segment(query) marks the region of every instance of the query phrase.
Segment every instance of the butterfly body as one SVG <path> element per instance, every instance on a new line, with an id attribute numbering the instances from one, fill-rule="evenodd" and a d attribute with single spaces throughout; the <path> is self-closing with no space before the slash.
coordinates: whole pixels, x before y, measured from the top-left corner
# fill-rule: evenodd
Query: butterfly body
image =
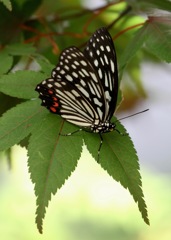
<path id="1" fill-rule="evenodd" d="M 115 128 L 115 124 L 110 122 L 105 122 L 97 125 L 95 124 L 91 125 L 91 131 L 95 133 L 105 133 L 113 131 Z"/>
<path id="2" fill-rule="evenodd" d="M 115 124 L 110 122 L 117 104 L 118 88 L 118 75 L 116 54 L 112 38 L 111 37 L 106 28 L 101 28 L 96 30 L 89 40 L 83 52 L 75 47 L 66 48 L 61 54 L 59 58 L 59 62 L 56 67 L 52 71 L 51 77 L 43 81 L 37 85 L 36 89 L 39 93 L 39 97 L 42 101 L 42 105 L 48 108 L 52 112 L 59 115 L 69 122 L 78 126 L 82 129 L 88 130 L 94 133 L 99 133 L 101 140 L 102 140 L 101 134 L 115 130 Z"/>

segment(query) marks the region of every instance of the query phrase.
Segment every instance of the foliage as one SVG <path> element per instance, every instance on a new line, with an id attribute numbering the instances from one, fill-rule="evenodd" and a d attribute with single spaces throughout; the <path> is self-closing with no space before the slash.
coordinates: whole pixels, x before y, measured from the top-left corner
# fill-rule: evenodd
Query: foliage
<path id="1" fill-rule="evenodd" d="M 171 19 L 169 15 L 171 8 L 171 2 L 166 0 L 161 1 L 147 0 L 110 1 L 103 6 L 95 9 L 84 8 L 77 1 L 67 2 L 59 1 L 55 4 L 53 0 L 43 1 L 26 0 L 22 1 L 16 0 L 11 1 L 1 0 L 0 5 L 0 60 L 1 64 L 0 71 L 0 96 L 2 105 L 1 109 L 0 130 L 0 150 L 5 151 L 15 144 L 19 144 L 24 139 L 29 138 L 28 144 L 24 144 L 28 150 L 28 165 L 32 181 L 35 185 L 35 192 L 37 199 L 36 221 L 39 231 L 42 232 L 43 219 L 52 194 L 55 194 L 74 170 L 81 155 L 83 140 L 92 156 L 97 160 L 97 152 L 100 140 L 98 135 L 82 132 L 69 137 L 60 136 L 59 132 L 66 133 L 73 132 L 77 127 L 65 122 L 61 118 L 50 113 L 40 106 L 40 102 L 37 98 L 37 94 L 34 90 L 36 85 L 49 76 L 52 69 L 56 63 L 60 51 L 68 46 L 74 45 L 82 48 L 92 32 L 101 26 L 107 26 L 115 42 L 118 56 L 120 79 L 125 71 L 130 75 L 140 95 L 144 95 L 143 85 L 135 80 L 138 75 L 132 74 L 135 66 L 140 70 L 140 64 L 144 59 L 171 62 L 171 36 L 170 31 Z M 137 203 L 145 223 L 149 224 L 146 206 L 144 199 L 137 155 L 130 137 L 118 135 L 117 131 L 104 135 L 104 142 L 101 150 L 99 163 L 115 180 L 120 182 L 123 187 L 128 189 Z M 125 133 L 124 127 L 114 118 L 118 131 Z M 139 12 L 143 13 L 144 17 L 139 16 Z"/>

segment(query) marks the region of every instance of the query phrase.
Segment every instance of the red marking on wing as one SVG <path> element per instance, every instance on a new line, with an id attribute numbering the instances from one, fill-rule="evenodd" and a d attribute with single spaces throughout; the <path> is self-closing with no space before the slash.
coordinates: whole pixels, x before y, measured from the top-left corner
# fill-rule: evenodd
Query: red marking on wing
<path id="1" fill-rule="evenodd" d="M 54 101 L 53 106 L 57 108 L 59 105 L 59 103 L 58 102 L 55 102 Z"/>
<path id="2" fill-rule="evenodd" d="M 57 109 L 54 107 L 50 107 L 50 110 L 55 113 L 57 112 Z"/>
<path id="3" fill-rule="evenodd" d="M 49 88 L 48 93 L 51 95 L 54 93 L 52 89 L 51 91 Z"/>
<path id="4" fill-rule="evenodd" d="M 56 102 L 59 100 L 55 97 L 51 98 Z"/>

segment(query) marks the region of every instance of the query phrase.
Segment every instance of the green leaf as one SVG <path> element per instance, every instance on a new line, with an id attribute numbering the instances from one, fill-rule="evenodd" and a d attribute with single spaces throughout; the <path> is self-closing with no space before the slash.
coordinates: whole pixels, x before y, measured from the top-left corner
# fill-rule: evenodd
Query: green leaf
<path id="1" fill-rule="evenodd" d="M 0 24 L 0 42 L 4 45 L 8 44 L 7 43 L 23 41 L 23 32 L 21 26 L 30 20 L 29 18 L 33 15 L 36 10 L 40 5 L 42 1 L 43 0 L 36 0 L 38 1 L 32 0 L 13 0 L 12 3 L 12 11 L 9 11 L 4 5 L 0 3 L 0 15 L 1 19 Z"/>
<path id="2" fill-rule="evenodd" d="M 42 114 L 47 114 L 47 111 L 42 111 L 42 107 L 40 107 L 40 101 L 29 101 L 22 103 L 4 113 L 2 117 L 0 119 L 0 151 L 1 151 L 5 150 L 18 143 L 27 136 L 29 135 L 31 130 L 36 122 L 40 122 L 42 117 Z"/>
<path id="3" fill-rule="evenodd" d="M 143 45 L 147 37 L 146 30 L 144 27 L 141 27 L 134 35 L 134 36 L 130 42 L 128 44 L 124 50 L 122 55 L 120 59 L 119 69 L 120 77 L 121 79 L 124 70 L 129 62 L 134 57 L 137 52 Z"/>
<path id="4" fill-rule="evenodd" d="M 121 79 L 124 70 L 127 65 L 137 52 L 142 46 L 143 46 L 144 42 L 149 51 L 156 55 L 159 58 L 168 62 L 170 62 L 171 60 L 171 32 L 170 34 L 171 19 L 166 17 L 152 17 L 154 18 L 149 18 L 149 19 L 135 34 L 131 41 L 129 42 L 122 55 L 119 62 L 119 69 L 120 77 Z"/>
<path id="5" fill-rule="evenodd" d="M 149 224 L 148 216 L 145 202 L 143 193 L 141 187 L 142 187 L 141 178 L 139 171 L 139 167 L 138 158 L 132 142 L 129 135 L 124 136 L 115 131 L 112 132 L 103 134 L 103 143 L 100 152 L 100 156 L 99 163 L 103 169 L 107 171 L 109 175 L 113 177 L 116 181 L 120 182 L 123 187 L 129 190 L 134 199 L 138 204 L 139 209 L 141 213 L 142 217 L 147 224 Z M 97 155 L 100 143 L 100 138 L 98 134 L 92 134 L 89 137 L 88 134 L 85 134 L 84 139 L 86 145 L 89 151 L 95 159 L 97 159 Z M 120 131 L 120 133 L 126 133 L 124 128 L 116 119 L 112 122 L 116 122 L 116 129 Z"/>
<path id="6" fill-rule="evenodd" d="M 10 0 L 0 0 L 0 2 L 2 2 L 6 7 L 9 11 L 12 11 L 12 5 Z"/>
<path id="7" fill-rule="evenodd" d="M 63 185 L 65 181 L 71 174 L 74 170 L 80 157 L 83 143 L 82 138 L 79 134 L 70 136 L 59 136 L 59 133 L 63 127 L 63 123 L 65 126 L 65 132 L 67 133 L 75 131 L 78 127 L 64 122 L 61 117 L 52 114 L 48 114 L 47 116 L 37 123 L 37 127 L 30 138 L 28 149 L 29 160 L 28 161 L 29 169 L 33 183 L 35 183 L 35 193 L 37 197 L 37 202 L 36 221 L 39 232 L 42 233 L 42 229 L 43 219 L 45 215 L 46 209 L 51 198 L 51 194 L 55 194 L 58 189 Z"/>
<path id="8" fill-rule="evenodd" d="M 154 7 L 162 10 L 171 11 L 171 2 L 168 0 L 161 0 L 163 1 L 159 0 L 141 0 L 141 2 L 145 2 L 145 4 L 152 4 Z"/>
<path id="9" fill-rule="evenodd" d="M 0 109 L 0 117 L 8 110 L 17 105 L 18 104 L 22 103 L 24 101 L 22 100 L 17 98 L 11 97 L 5 94 L 1 93 L 0 94 L 0 104 L 1 102 Z"/>
<path id="10" fill-rule="evenodd" d="M 146 12 L 148 13 L 158 9 L 169 11 L 171 11 L 171 4 L 169 0 L 161 0 L 163 1 L 159 0 L 127 0 L 128 4 L 132 6 L 132 8 L 136 10 L 137 11 Z"/>
<path id="11" fill-rule="evenodd" d="M 47 77 L 46 75 L 40 72 L 30 71 L 27 70 L 23 71 L 18 71 L 14 73 L 11 73 L 7 75 L 2 76 L 0 79 L 0 91 L 10 96 L 25 99 L 29 99 L 37 97 L 38 95 L 35 90 L 36 85 L 42 81 Z"/>
<path id="12" fill-rule="evenodd" d="M 9 54 L 3 51 L 1 51 L 0 54 L 0 65 L 1 63 L 0 72 L 0 77 L 3 73 L 4 74 L 9 71 L 12 66 L 13 62 L 13 57 L 8 55 Z"/>
<path id="13" fill-rule="evenodd" d="M 40 7 L 42 2 L 44 1 L 42 0 L 26 0 L 22 1 L 22 4 L 21 15 L 23 15 L 23 18 L 27 19 L 28 18 L 34 14 L 36 10 Z M 21 1 L 19 0 L 17 1 L 20 2 L 21 5 Z"/>
<path id="14" fill-rule="evenodd" d="M 5 48 L 5 49 L 10 55 L 17 56 L 29 56 L 35 54 L 36 50 L 36 48 L 32 46 L 34 45 L 32 44 L 16 43 L 12 43 L 14 44 L 7 45 Z"/>
<path id="15" fill-rule="evenodd" d="M 41 68 L 41 72 L 45 73 L 47 76 L 48 77 L 50 77 L 51 73 L 53 68 L 55 68 L 55 65 L 51 64 L 48 59 L 44 58 L 38 58 L 36 59 L 35 59 L 37 63 L 38 63 Z"/>
<path id="16" fill-rule="evenodd" d="M 171 34 L 170 30 L 171 26 L 171 18 L 163 17 L 153 17 L 149 19 L 149 21 L 145 24 L 144 28 L 146 28 L 146 33 L 148 37 L 147 38 L 146 42 L 146 46 L 150 52 L 151 52 L 159 58 L 169 63 L 170 61 L 171 63 Z"/>

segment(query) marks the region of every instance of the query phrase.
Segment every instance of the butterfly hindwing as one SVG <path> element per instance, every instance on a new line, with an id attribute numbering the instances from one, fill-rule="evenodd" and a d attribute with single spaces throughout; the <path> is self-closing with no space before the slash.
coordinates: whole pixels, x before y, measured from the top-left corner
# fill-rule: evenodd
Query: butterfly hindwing
<path id="1" fill-rule="evenodd" d="M 61 115 L 63 118 L 70 122 L 79 126 L 86 127 L 90 127 L 92 123 L 92 119 L 97 120 L 99 119 L 97 114 L 95 110 L 92 106 L 91 104 L 85 96 L 80 92 L 78 87 L 76 86 L 71 82 L 67 81 L 67 82 L 60 78 L 54 80 L 54 78 L 49 78 L 44 81 L 37 86 L 37 88 L 40 92 L 40 97 L 42 100 L 42 105 L 46 106 L 51 112 Z"/>

